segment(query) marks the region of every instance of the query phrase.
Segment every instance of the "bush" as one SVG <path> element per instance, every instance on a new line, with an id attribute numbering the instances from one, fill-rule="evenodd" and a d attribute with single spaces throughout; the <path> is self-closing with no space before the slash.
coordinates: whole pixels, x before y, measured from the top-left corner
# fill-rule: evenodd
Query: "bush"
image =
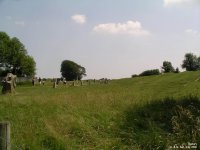
<path id="1" fill-rule="evenodd" d="M 130 77 L 135 78 L 133 77 L 138 77 L 138 75 L 136 74 L 134 74 Z"/>
<path id="2" fill-rule="evenodd" d="M 146 76 L 155 75 L 159 75 L 160 73 L 159 69 L 154 69 L 152 70 L 147 70 L 141 73 L 139 76 Z"/>

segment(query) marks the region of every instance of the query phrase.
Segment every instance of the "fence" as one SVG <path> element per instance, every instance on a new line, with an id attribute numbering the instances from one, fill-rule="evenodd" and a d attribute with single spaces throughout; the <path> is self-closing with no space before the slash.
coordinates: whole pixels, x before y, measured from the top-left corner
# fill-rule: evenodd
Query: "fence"
<path id="1" fill-rule="evenodd" d="M 17 82 L 22 82 L 31 81 L 33 79 L 29 77 L 17 77 Z"/>
<path id="2" fill-rule="evenodd" d="M 17 82 L 22 82 L 31 81 L 33 79 L 30 77 L 17 77 Z M 0 81 L 2 81 L 4 78 L 5 77 L 0 77 Z"/>

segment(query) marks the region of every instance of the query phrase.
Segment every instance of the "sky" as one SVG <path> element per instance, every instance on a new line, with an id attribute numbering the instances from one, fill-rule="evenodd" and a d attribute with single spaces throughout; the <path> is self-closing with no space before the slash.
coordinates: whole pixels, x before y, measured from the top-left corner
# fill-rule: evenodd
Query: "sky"
<path id="1" fill-rule="evenodd" d="M 61 76 L 60 67 L 63 60 L 71 60 L 86 68 L 86 79 L 90 79 L 109 78 L 114 79 L 131 77 L 132 74 L 138 74 L 149 69 L 161 69 L 163 61 L 170 61 L 175 68 L 178 67 L 181 69 L 181 65 L 185 54 L 190 52 L 200 56 L 200 0 L 55 0 L 0 0 L 0 31 L 6 32 L 11 37 L 17 37 L 25 46 L 29 54 L 35 59 L 37 68 L 36 72 L 38 77 L 52 78 Z"/>

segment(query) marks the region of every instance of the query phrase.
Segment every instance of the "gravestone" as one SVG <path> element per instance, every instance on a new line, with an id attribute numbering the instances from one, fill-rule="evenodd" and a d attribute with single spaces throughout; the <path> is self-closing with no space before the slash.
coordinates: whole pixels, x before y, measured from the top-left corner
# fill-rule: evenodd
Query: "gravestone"
<path id="1" fill-rule="evenodd" d="M 11 74 L 13 73 L 8 73 L 6 77 L 3 79 L 2 83 L 3 87 L 2 90 L 2 94 L 10 93 L 14 93 L 15 92 L 16 84 L 16 75 Z"/>
<path id="2" fill-rule="evenodd" d="M 53 88 L 57 88 L 57 79 L 53 79 Z"/>
<path id="3" fill-rule="evenodd" d="M 35 77 L 33 77 L 32 80 L 32 85 L 35 86 Z"/>

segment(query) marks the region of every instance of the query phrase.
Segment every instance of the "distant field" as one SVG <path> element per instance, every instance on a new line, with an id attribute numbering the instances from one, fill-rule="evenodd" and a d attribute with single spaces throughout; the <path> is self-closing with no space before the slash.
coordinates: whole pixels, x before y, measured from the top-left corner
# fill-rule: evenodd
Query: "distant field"
<path id="1" fill-rule="evenodd" d="M 87 150 L 110 149 L 116 150 L 121 149 L 143 149 L 147 150 L 152 149 L 166 149 L 177 144 L 178 145 L 189 142 L 197 143 L 199 150 L 200 148 L 200 71 L 194 72 L 187 72 L 176 74 L 167 74 L 155 76 L 130 78 L 110 81 L 109 84 L 105 84 L 93 83 L 89 85 L 75 87 L 71 87 L 60 85 L 55 89 L 52 88 L 52 83 L 47 83 L 43 86 L 37 85 L 38 86 L 25 85 L 17 86 L 16 94 L 12 95 L 0 95 L 0 121 L 10 121 L 11 125 L 11 131 L 12 149 L 16 150 L 20 148 L 24 150 L 54 150 L 83 149 Z"/>

